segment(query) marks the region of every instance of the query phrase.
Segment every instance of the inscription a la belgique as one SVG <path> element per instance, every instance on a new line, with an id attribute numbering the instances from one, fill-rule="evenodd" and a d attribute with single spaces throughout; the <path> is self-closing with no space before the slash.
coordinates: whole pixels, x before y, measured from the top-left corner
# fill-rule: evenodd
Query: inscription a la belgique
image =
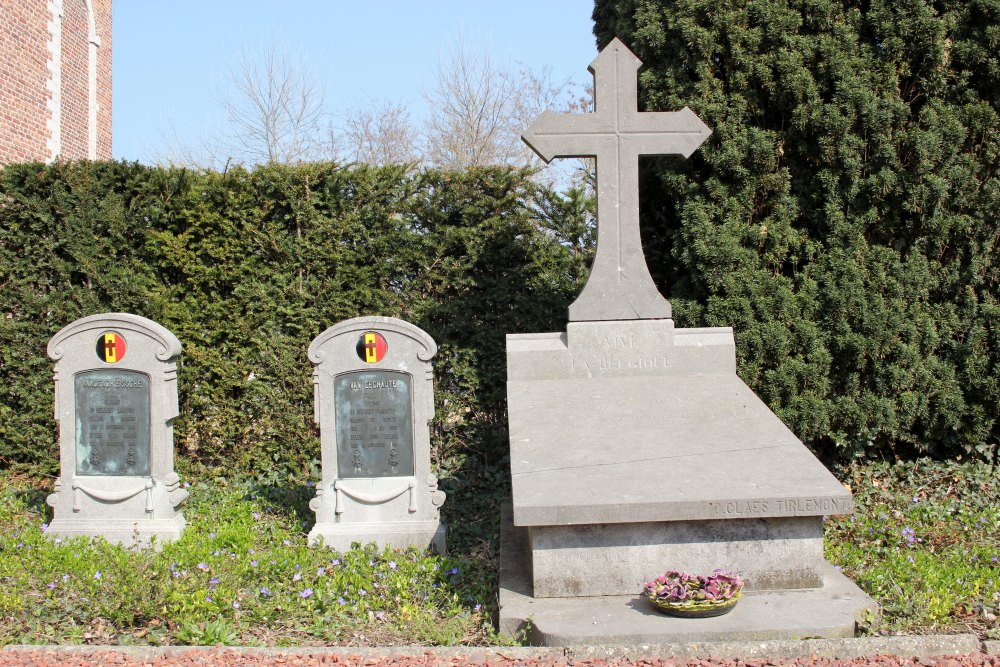
<path id="1" fill-rule="evenodd" d="M 611 332 L 600 337 L 599 344 L 602 352 L 579 355 L 573 355 L 571 362 L 573 371 L 586 371 L 590 373 L 610 372 L 628 370 L 657 369 L 668 369 L 668 359 L 666 355 L 644 354 L 641 345 L 637 345 L 635 336 L 626 332 Z"/>

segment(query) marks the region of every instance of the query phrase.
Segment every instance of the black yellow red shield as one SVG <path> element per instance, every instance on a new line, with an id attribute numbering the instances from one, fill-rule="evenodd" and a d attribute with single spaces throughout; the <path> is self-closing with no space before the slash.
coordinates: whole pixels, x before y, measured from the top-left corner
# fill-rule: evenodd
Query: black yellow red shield
<path id="1" fill-rule="evenodd" d="M 126 350 L 126 340 L 119 334 L 111 330 L 100 335 L 96 344 L 96 350 L 98 358 L 107 363 L 116 363 L 124 357 Z"/>
<path id="2" fill-rule="evenodd" d="M 367 363 L 375 363 L 382 360 L 385 356 L 387 351 L 387 344 L 385 338 L 380 334 L 376 332 L 365 332 L 359 338 L 356 347 L 359 358 Z"/>

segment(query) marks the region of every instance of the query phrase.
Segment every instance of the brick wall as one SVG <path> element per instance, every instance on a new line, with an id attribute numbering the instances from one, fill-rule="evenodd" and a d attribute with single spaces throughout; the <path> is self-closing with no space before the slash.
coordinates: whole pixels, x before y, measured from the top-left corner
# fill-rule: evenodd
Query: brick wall
<path id="1" fill-rule="evenodd" d="M 90 18 L 87 6 L 92 7 L 100 46 L 97 51 L 97 159 L 110 159 L 112 155 L 111 133 L 112 123 L 112 74 L 111 69 L 112 23 L 111 0 L 61 0 L 63 12 L 59 38 L 61 59 L 53 56 L 54 37 L 49 31 L 56 21 L 52 8 L 60 0 L 1 0 L 0 5 L 0 164 L 22 161 L 46 161 L 51 159 L 54 146 L 58 143 L 58 155 L 65 159 L 87 158 L 90 154 Z M 55 63 L 61 63 L 59 95 L 52 95 Z M 53 133 L 56 108 L 61 122 L 57 133 Z"/>
<path id="2" fill-rule="evenodd" d="M 112 0 L 92 0 L 96 19 L 97 32 L 101 40 L 101 45 L 98 51 L 97 93 L 98 109 L 98 129 L 97 158 L 103 160 L 112 158 Z"/>
<path id="3" fill-rule="evenodd" d="M 4 163 L 44 159 L 48 157 L 47 146 L 49 109 L 48 103 L 51 96 L 46 86 L 49 76 L 48 27 L 51 15 L 45 1 L 3 0 L 0 4 L 0 163 Z"/>
<path id="4" fill-rule="evenodd" d="M 61 156 L 68 159 L 84 158 L 88 157 L 88 126 L 89 118 L 88 95 L 89 85 L 88 60 L 89 52 L 88 31 L 88 13 L 84 0 L 63 0 L 63 18 L 61 44 L 62 48 L 61 127 Z"/>

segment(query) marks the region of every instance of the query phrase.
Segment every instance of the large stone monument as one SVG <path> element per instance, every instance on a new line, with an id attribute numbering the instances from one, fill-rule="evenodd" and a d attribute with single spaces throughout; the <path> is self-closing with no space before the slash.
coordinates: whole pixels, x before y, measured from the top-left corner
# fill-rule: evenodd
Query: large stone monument
<path id="1" fill-rule="evenodd" d="M 400 547 L 433 545 L 442 554 L 445 548 L 445 528 L 438 513 L 445 499 L 430 468 L 429 422 L 434 415 L 433 370 L 430 362 L 438 350 L 433 338 L 417 327 L 401 320 L 385 317 L 359 317 L 336 324 L 317 336 L 309 347 L 308 356 L 314 367 L 315 417 L 321 432 L 322 480 L 310 505 L 318 518 L 308 540 L 344 551 L 354 542 Z"/>
<path id="2" fill-rule="evenodd" d="M 81 318 L 62 329 L 49 341 L 48 354 L 55 362 L 55 416 L 59 426 L 61 474 L 47 502 L 55 512 L 46 534 L 51 537 L 102 536 L 112 542 L 145 545 L 176 540 L 186 524 L 178 507 L 189 497 L 173 467 L 173 420 L 178 414 L 176 359 L 182 348 L 174 334 L 155 322 L 136 315 L 113 313 Z"/>
<path id="3" fill-rule="evenodd" d="M 822 516 L 852 511 L 852 496 L 738 377 L 732 328 L 674 329 L 669 302 L 659 294 L 649 274 L 641 248 L 638 219 L 638 156 L 692 153 L 711 133 L 691 110 L 637 113 L 637 70 L 642 63 L 616 38 L 593 61 L 596 111 L 588 114 L 543 114 L 523 138 L 541 157 L 595 156 L 597 161 L 598 243 L 591 275 L 579 298 L 570 306 L 567 332 L 507 336 L 508 390 L 512 485 L 512 519 L 503 530 L 500 611 L 502 629 L 513 634 L 527 629 L 530 642 L 553 645 L 852 635 L 856 613 L 874 606 L 871 600 L 824 560 Z M 748 590 L 734 611 L 719 618 L 698 620 L 667 618 L 638 596 L 643 584 L 670 568 L 708 574 L 720 566 L 741 574 Z"/>

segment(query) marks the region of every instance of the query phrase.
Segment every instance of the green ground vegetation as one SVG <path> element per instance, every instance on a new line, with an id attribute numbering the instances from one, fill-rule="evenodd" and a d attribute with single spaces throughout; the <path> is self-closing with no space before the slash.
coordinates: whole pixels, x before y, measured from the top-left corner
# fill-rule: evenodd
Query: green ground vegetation
<path id="1" fill-rule="evenodd" d="M 46 536 L 45 484 L 23 478 L 4 478 L 0 516 L 0 643 L 31 643 L 291 645 L 479 644 L 503 642 L 492 629 L 495 612 L 496 566 L 481 552 L 443 556 L 416 550 L 379 550 L 372 544 L 343 552 L 306 546 L 306 535 L 312 521 L 307 505 L 315 490 L 305 483 L 274 487 L 268 481 L 226 478 L 205 470 L 195 474 L 185 512 L 188 524 L 182 539 L 157 551 L 129 549 L 83 538 L 60 540 Z"/>
<path id="2" fill-rule="evenodd" d="M 181 539 L 158 552 L 133 550 L 84 539 L 56 542 L 44 532 L 51 512 L 43 502 L 52 481 L 5 475 L 0 486 L 0 643 L 191 644 L 263 645 L 506 644 L 516 640 L 497 635 L 497 565 L 494 540 L 470 541 L 449 556 L 359 546 L 344 553 L 305 546 L 313 518 L 306 505 L 315 490 L 303 481 L 223 477 L 209 469 L 189 470 L 191 500 L 185 511 L 189 526 Z M 1000 638 L 1000 479 L 985 463 L 913 463 L 858 465 L 843 471 L 843 480 L 853 488 L 857 507 L 853 515 L 826 520 L 826 556 L 881 604 L 882 617 L 869 619 L 866 633 L 976 632 L 984 637 Z M 496 511 L 498 496 L 487 503 Z"/>
<path id="3" fill-rule="evenodd" d="M 923 460 L 917 462 L 855 466 L 841 474 L 853 492 L 857 509 L 851 516 L 831 517 L 826 521 L 826 556 L 881 604 L 881 619 L 873 619 L 867 631 L 891 633 L 971 632 L 993 639 L 1000 638 L 1000 496 L 1000 479 L 995 468 L 981 463 L 934 462 Z"/>

